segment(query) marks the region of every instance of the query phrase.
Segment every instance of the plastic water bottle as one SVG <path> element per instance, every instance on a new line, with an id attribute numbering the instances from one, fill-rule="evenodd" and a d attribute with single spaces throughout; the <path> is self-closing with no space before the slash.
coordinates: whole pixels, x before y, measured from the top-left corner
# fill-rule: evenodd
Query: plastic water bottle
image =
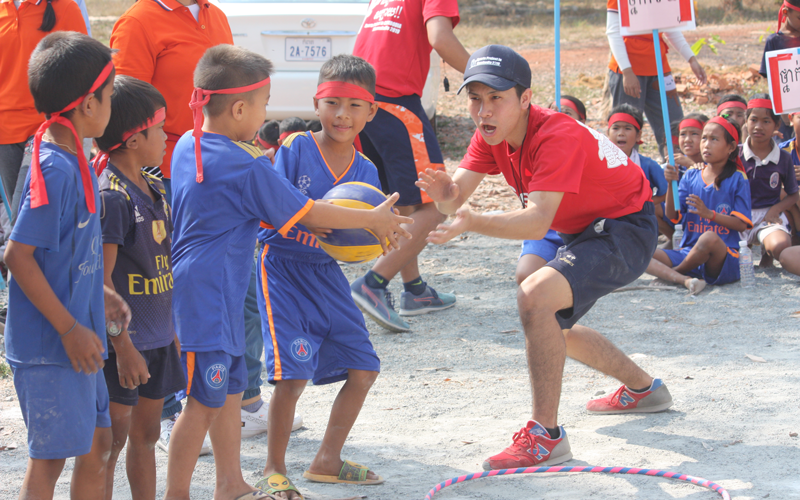
<path id="1" fill-rule="evenodd" d="M 748 246 L 746 241 L 739 241 L 739 261 L 741 286 L 745 288 L 750 288 L 755 287 L 755 281 L 754 270 L 751 251 Z"/>
<path id="2" fill-rule="evenodd" d="M 682 224 L 676 224 L 674 228 L 674 232 L 672 238 L 672 246 L 673 250 L 681 250 L 682 246 L 681 245 L 684 234 Z"/>

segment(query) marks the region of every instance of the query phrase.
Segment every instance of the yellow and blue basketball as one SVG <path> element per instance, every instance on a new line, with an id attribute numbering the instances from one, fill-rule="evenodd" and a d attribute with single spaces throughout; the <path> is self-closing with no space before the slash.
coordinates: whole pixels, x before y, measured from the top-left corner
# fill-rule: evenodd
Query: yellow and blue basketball
<path id="1" fill-rule="evenodd" d="M 369 261 L 382 254 L 382 249 L 377 236 L 368 229 L 334 229 L 327 237 L 318 239 L 320 247 L 334 259 L 347 263 L 357 263 Z M 369 184 L 360 182 L 349 182 L 336 186 L 327 192 L 323 198 L 335 205 L 350 208 L 369 210 L 386 201 L 386 195 L 378 189 Z"/>

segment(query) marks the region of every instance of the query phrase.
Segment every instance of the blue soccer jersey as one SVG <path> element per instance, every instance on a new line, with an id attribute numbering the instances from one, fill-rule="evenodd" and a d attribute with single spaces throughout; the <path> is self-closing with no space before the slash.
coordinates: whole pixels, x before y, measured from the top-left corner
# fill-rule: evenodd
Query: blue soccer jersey
<path id="1" fill-rule="evenodd" d="M 664 171 L 658 163 L 650 158 L 639 154 L 638 151 L 634 150 L 630 158 L 642 168 L 652 188 L 654 197 L 666 195 L 668 184 L 665 178 Z"/>
<path id="2" fill-rule="evenodd" d="M 720 189 L 715 188 L 714 183 L 706 184 L 703 178 L 701 169 L 689 169 L 679 183 L 680 218 L 679 222 L 683 224 L 684 232 L 682 247 L 687 248 L 693 247 L 704 232 L 713 231 L 724 241 L 727 247 L 735 250 L 738 257 L 739 240 L 739 233 L 688 211 L 687 197 L 691 194 L 699 196 L 707 208 L 721 214 L 737 217 L 747 224 L 748 228 L 752 227 L 751 216 L 751 200 L 749 183 L 742 173 L 738 171 L 728 178 L 722 181 Z"/>
<path id="3" fill-rule="evenodd" d="M 234 356 L 242 356 L 245 350 L 244 303 L 250 277 L 259 222 L 264 221 L 276 227 L 279 233 L 284 235 L 313 207 L 313 202 L 272 169 L 269 160 L 254 146 L 232 141 L 223 135 L 206 132 L 201 139 L 204 179 L 202 183 L 196 182 L 196 167 L 193 136 L 188 132 L 177 142 L 172 159 L 172 182 L 174 229 L 172 250 L 174 283 L 173 296 L 173 315 L 175 327 L 184 351 L 204 352 L 221 350 Z"/>
<path id="4" fill-rule="evenodd" d="M 350 165 L 338 179 L 330 169 L 320 150 L 316 140 L 310 132 L 300 132 L 287 138 L 277 152 L 274 167 L 278 174 L 284 177 L 301 192 L 313 200 L 321 199 L 334 186 L 349 182 L 364 182 L 380 189 L 380 183 L 376 167 L 363 155 L 353 149 L 353 158 Z M 297 223 L 283 235 L 274 229 L 266 228 L 267 224 L 263 224 L 259 236 L 259 241 L 267 243 L 274 248 L 295 252 L 307 252 L 328 256 L 320 247 L 315 236 L 303 225 Z"/>
<path id="5" fill-rule="evenodd" d="M 12 241 L 36 247 L 33 256 L 58 299 L 81 324 L 97 333 L 105 350 L 106 340 L 104 313 L 102 239 L 99 209 L 95 214 L 88 212 L 77 158 L 49 142 L 41 142 L 40 161 L 49 203 L 34 209 L 30 207 L 30 171 L 25 183 L 18 218 L 10 237 Z M 70 366 L 70 362 L 57 332 L 50 323 L 29 300 L 12 275 L 9 285 L 9 304 L 5 336 L 7 360 L 14 366 L 24 366 L 50 364 Z M 101 207 L 96 177 L 92 171 L 92 181 L 95 194 L 95 207 Z"/>

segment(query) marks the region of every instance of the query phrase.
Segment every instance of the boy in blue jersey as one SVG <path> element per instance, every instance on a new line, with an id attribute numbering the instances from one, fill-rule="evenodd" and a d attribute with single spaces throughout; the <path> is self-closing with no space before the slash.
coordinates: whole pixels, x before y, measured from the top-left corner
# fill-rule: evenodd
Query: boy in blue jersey
<path id="1" fill-rule="evenodd" d="M 411 220 L 394 214 L 391 209 L 398 196 L 394 195 L 374 210 L 358 210 L 314 203 L 273 170 L 270 161 L 256 147 L 248 144 L 264 121 L 269 97 L 272 64 L 261 56 L 232 45 L 221 45 L 208 49 L 195 68 L 192 107 L 195 114 L 195 129 L 177 141 L 172 162 L 172 184 L 174 207 L 173 276 L 173 318 L 182 349 L 181 358 L 186 375 L 188 402 L 181 417 L 177 419 L 170 439 L 166 499 L 188 499 L 192 475 L 206 431 L 211 439 L 216 467 L 215 500 L 269 498 L 244 482 L 240 466 L 241 398 L 246 385 L 244 309 L 259 221 L 271 224 L 283 236 L 298 222 L 314 227 L 371 229 L 383 243 L 387 237 L 396 249 L 398 236 L 410 236 L 400 225 Z"/>
<path id="2" fill-rule="evenodd" d="M 285 458 L 295 406 L 309 379 L 316 385 L 346 380 L 332 408 L 328 427 L 318 452 L 304 476 L 311 481 L 339 482 L 346 478 L 356 484 L 378 484 L 384 481 L 367 468 L 340 458 L 343 444 L 380 369 L 380 362 L 370 341 L 363 317 L 351 296 L 348 281 L 335 261 L 320 248 L 315 235 L 325 237 L 323 232 L 297 224 L 283 235 L 274 229 L 262 229 L 258 238 L 263 244 L 258 296 L 266 348 L 265 355 L 269 382 L 275 385 L 269 412 L 268 456 L 263 479 L 256 485 L 279 498 L 298 499 L 302 497 L 288 478 Z M 326 62 L 320 70 L 319 85 L 314 101 L 323 129 L 317 133 L 302 132 L 286 138 L 276 156 L 275 170 L 312 199 L 321 199 L 332 187 L 349 182 L 365 183 L 381 189 L 377 169 L 367 158 L 355 150 L 353 142 L 364 127 L 376 114 L 378 106 L 374 103 L 375 75 L 373 67 L 361 58 L 340 54 Z"/>
<path id="3" fill-rule="evenodd" d="M 4 256 L 12 276 L 9 286 L 9 312 L 6 327 L 6 357 L 14 372 L 14 382 L 28 433 L 29 459 L 19 498 L 53 498 L 54 489 L 67 457 L 77 457 L 71 480 L 71 499 L 103 500 L 105 493 L 105 469 L 111 438 L 107 391 L 102 372 L 106 347 L 106 320 L 117 330 L 126 330 L 130 311 L 118 295 L 103 287 L 103 268 L 97 180 L 86 161 L 82 148 L 83 138 L 101 136 L 109 120 L 114 69 L 109 48 L 86 36 L 73 32 L 57 32 L 44 37 L 29 59 L 29 85 L 37 109 L 48 117 L 35 135 L 31 168 L 24 186 L 20 212 Z"/>
<path id="4" fill-rule="evenodd" d="M 703 169 L 692 168 L 680 179 L 679 192 L 680 207 L 675 208 L 671 181 L 678 181 L 678 172 L 676 167 L 668 165 L 664 171 L 669 182 L 666 203 L 667 216 L 674 222 L 684 224 L 684 234 L 680 250 L 656 250 L 647 272 L 659 278 L 685 286 L 691 294 L 696 294 L 703 290 L 708 283 L 719 285 L 739 280 L 739 233 L 752 228 L 750 187 L 746 178 L 738 169 L 738 146 L 740 133 L 737 122 L 721 117 L 714 117 L 705 124 L 701 141 L 701 147 L 704 163 Z"/>
<path id="5" fill-rule="evenodd" d="M 107 489 L 112 492 L 116 462 L 127 441 L 127 475 L 133 498 L 155 498 L 156 490 L 155 446 L 160 433 L 160 419 L 165 396 L 184 389 L 186 384 L 172 320 L 171 219 L 161 180 L 144 172 L 142 167 L 161 164 L 166 150 L 166 134 L 162 131 L 167 110 L 164 98 L 151 84 L 120 74 L 115 80 L 111 119 L 103 135 L 95 140 L 103 153 L 95 158 L 95 163 L 102 202 L 101 221 L 103 236 L 104 278 L 106 286 L 118 291 L 131 306 L 132 318 L 128 331 L 109 336 L 109 358 L 104 370 L 109 395 L 113 440 L 107 471 Z"/>

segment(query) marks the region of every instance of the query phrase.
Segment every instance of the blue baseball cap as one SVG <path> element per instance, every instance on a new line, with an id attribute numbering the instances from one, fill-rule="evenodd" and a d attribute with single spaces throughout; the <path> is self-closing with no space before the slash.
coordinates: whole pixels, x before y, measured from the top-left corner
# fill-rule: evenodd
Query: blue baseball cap
<path id="1" fill-rule="evenodd" d="M 470 56 L 464 76 L 464 82 L 458 90 L 457 95 L 468 84 L 474 82 L 480 82 L 496 90 L 504 91 L 520 85 L 527 89 L 531 87 L 531 71 L 529 63 L 519 54 L 509 47 L 498 45 L 488 45 L 476 51 Z"/>

